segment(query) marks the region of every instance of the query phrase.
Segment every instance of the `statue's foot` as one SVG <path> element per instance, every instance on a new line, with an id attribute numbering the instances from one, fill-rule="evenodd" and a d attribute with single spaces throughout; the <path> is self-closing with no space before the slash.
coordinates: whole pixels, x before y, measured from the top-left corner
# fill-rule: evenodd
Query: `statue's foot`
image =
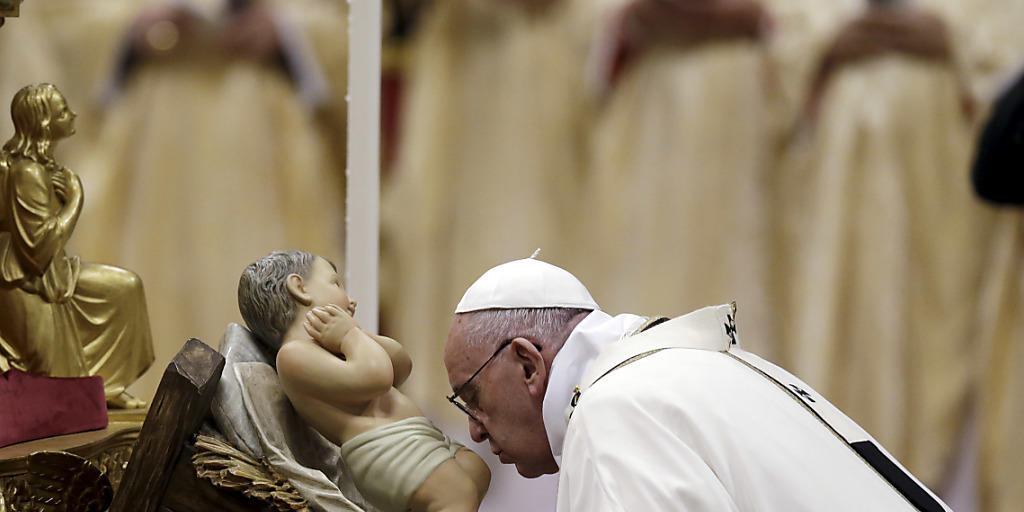
<path id="1" fill-rule="evenodd" d="M 147 403 L 144 401 L 137 398 L 125 391 L 122 391 L 121 393 L 113 397 L 107 398 L 107 403 L 108 409 L 137 409 L 146 407 Z"/>

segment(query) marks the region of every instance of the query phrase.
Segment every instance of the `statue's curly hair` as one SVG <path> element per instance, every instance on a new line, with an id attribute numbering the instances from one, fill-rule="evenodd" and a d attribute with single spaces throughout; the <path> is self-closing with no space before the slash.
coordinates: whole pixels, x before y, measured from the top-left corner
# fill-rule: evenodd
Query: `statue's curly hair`
<path id="1" fill-rule="evenodd" d="M 51 133 L 51 124 L 54 113 L 51 101 L 64 97 L 54 85 L 47 83 L 40 83 L 26 86 L 19 90 L 12 99 L 11 112 L 15 133 L 2 147 L 9 157 L 20 157 L 47 164 L 53 161 L 49 151 L 54 142 Z"/>
<path id="2" fill-rule="evenodd" d="M 286 283 L 288 274 L 297 274 L 304 279 L 309 277 L 316 255 L 304 251 L 290 250 L 272 252 L 247 266 L 241 276 L 238 287 L 238 304 L 241 315 L 247 326 L 260 341 L 275 351 L 280 348 L 285 333 L 296 316 L 296 301 L 287 290 Z"/>

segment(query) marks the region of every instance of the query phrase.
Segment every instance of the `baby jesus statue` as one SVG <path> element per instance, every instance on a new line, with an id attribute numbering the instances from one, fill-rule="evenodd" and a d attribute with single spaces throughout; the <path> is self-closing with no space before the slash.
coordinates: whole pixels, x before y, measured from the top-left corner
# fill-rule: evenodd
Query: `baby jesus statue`
<path id="1" fill-rule="evenodd" d="M 349 298 L 334 265 L 323 258 L 304 251 L 276 251 L 247 266 L 240 280 L 238 292 L 239 309 L 249 329 L 270 347 L 277 348 L 277 370 L 281 386 L 298 414 L 327 439 L 339 445 L 357 488 L 372 504 L 385 511 L 477 511 L 490 482 L 490 470 L 478 455 L 445 436 L 425 418 L 419 408 L 396 388 L 410 375 L 412 363 L 410 357 L 396 340 L 363 331 L 352 318 L 357 303 Z"/>

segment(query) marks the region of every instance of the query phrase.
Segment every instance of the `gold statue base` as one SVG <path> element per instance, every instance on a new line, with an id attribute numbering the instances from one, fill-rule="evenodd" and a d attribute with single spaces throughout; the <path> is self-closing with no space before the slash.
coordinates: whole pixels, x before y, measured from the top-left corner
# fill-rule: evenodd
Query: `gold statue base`
<path id="1" fill-rule="evenodd" d="M 146 415 L 149 409 L 135 409 L 133 410 L 109 410 L 109 425 L 105 429 L 51 437 L 25 442 L 5 447 L 0 450 L 0 512 L 16 512 L 11 504 L 17 502 L 19 493 L 26 493 L 28 477 L 28 456 L 34 452 L 45 451 L 57 451 L 70 453 L 86 459 L 100 468 L 108 478 L 115 491 L 120 484 Z"/>

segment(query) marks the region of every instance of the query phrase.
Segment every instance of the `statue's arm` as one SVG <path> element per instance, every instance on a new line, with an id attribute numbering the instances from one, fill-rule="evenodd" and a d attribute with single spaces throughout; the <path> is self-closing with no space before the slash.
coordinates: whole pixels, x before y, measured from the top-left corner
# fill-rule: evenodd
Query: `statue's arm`
<path id="1" fill-rule="evenodd" d="M 17 231 L 14 235 L 15 243 L 22 264 L 27 266 L 26 271 L 36 275 L 41 275 L 57 253 L 63 248 L 70 237 L 81 210 L 82 203 L 81 186 L 78 177 L 66 171 L 66 202 L 54 213 L 49 175 L 42 165 L 29 161 L 19 161 L 10 168 L 9 198 L 5 198 Z"/>
<path id="2" fill-rule="evenodd" d="M 310 397 L 334 406 L 344 408 L 366 402 L 389 391 L 392 387 L 393 373 L 390 359 L 385 350 L 358 329 L 353 329 L 353 338 L 362 336 L 363 340 L 349 340 L 341 343 L 344 358 L 311 341 L 298 340 L 285 343 L 277 354 L 277 369 L 283 388 L 290 397 L 295 393 Z"/>
<path id="3" fill-rule="evenodd" d="M 408 353 L 399 342 L 389 337 L 367 333 L 369 336 L 384 348 L 391 360 L 394 372 L 394 377 L 393 386 L 398 387 L 409 377 L 412 369 L 412 360 Z"/>

